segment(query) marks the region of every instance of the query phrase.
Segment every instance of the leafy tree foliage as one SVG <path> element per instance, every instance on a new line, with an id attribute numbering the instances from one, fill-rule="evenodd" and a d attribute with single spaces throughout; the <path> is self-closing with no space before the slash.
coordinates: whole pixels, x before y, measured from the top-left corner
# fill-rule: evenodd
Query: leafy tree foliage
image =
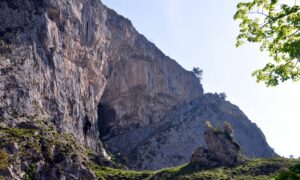
<path id="1" fill-rule="evenodd" d="M 300 11 L 299 0 L 295 0 L 294 4 L 287 4 L 286 0 L 253 0 L 250 2 L 242 2 L 237 5 L 237 11 L 233 18 L 239 21 L 240 32 L 237 38 L 236 46 L 238 47 L 247 42 L 260 43 L 260 51 L 268 51 L 273 60 L 267 63 L 264 67 L 253 72 L 252 76 L 256 77 L 257 82 L 263 82 L 268 86 L 275 86 L 279 84 L 279 82 L 283 82 L 290 79 L 297 82 L 300 78 L 300 65 L 298 64 L 300 60 Z"/>

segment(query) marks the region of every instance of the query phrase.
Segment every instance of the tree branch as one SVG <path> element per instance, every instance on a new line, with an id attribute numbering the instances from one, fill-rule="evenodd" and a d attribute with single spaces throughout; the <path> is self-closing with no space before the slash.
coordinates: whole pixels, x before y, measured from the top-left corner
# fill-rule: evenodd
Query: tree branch
<path id="1" fill-rule="evenodd" d="M 251 11 L 250 10 L 249 14 L 258 14 L 263 15 L 269 18 L 272 18 L 270 16 L 262 12 L 258 11 L 255 12 Z"/>

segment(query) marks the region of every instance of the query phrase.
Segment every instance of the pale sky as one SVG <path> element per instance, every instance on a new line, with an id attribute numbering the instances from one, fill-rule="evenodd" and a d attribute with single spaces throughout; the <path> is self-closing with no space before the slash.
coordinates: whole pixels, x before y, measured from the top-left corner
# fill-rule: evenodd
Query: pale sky
<path id="1" fill-rule="evenodd" d="M 268 55 L 259 51 L 259 45 L 247 44 L 239 48 L 235 48 L 235 38 L 238 33 L 238 23 L 233 21 L 233 16 L 236 10 L 236 5 L 240 0 L 231 0 L 227 1 L 221 0 L 199 1 L 201 0 L 102 0 L 102 2 L 122 15 L 130 19 L 137 30 L 144 35 L 167 55 L 174 59 L 181 65 L 189 71 L 194 67 L 198 67 L 204 70 L 203 78 L 202 82 L 205 92 L 225 92 L 229 101 L 238 106 L 248 116 L 251 121 L 256 123 L 260 127 L 264 133 L 270 146 L 273 147 L 278 154 L 284 156 L 294 155 L 296 157 L 300 157 L 300 93 L 300 82 L 296 83 L 285 83 L 273 88 L 268 88 L 263 84 L 257 84 L 251 74 L 255 69 L 263 66 L 269 59 Z"/>

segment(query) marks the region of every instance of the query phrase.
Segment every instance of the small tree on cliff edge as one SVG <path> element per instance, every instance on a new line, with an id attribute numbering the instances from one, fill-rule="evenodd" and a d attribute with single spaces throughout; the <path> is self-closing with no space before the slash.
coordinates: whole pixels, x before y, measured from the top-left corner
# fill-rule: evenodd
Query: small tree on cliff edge
<path id="1" fill-rule="evenodd" d="M 203 73 L 203 69 L 202 71 L 199 67 L 193 67 L 193 70 L 192 70 L 194 74 L 195 74 L 199 81 L 200 82 L 201 82 Z"/>
<path id="2" fill-rule="evenodd" d="M 219 94 L 219 97 L 223 99 L 224 101 L 227 97 L 227 96 L 225 92 L 223 92 Z"/>
<path id="3" fill-rule="evenodd" d="M 299 0 L 295 0 L 292 4 L 285 0 L 253 0 L 250 2 L 242 2 L 237 5 L 237 11 L 234 16 L 234 19 L 240 21 L 239 28 L 240 28 L 240 32 L 237 38 L 236 46 L 239 47 L 247 41 L 249 42 L 260 43 L 260 51 L 268 51 L 270 56 L 273 60 L 268 63 L 264 67 L 253 72 L 252 76 L 256 77 L 257 82 L 263 82 L 268 86 L 275 86 L 279 84 L 279 82 L 283 82 L 290 79 L 297 82 L 300 78 L 300 11 Z"/>

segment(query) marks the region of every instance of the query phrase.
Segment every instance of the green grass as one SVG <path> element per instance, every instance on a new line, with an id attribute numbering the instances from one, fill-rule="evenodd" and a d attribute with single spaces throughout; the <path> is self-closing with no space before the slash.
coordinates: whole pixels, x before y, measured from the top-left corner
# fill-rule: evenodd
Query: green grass
<path id="1" fill-rule="evenodd" d="M 273 158 L 269 159 L 255 159 L 250 161 L 243 165 L 231 168 L 225 167 L 215 168 L 204 170 L 198 170 L 191 164 L 186 164 L 179 166 L 170 168 L 166 168 L 158 171 L 134 171 L 128 170 L 116 169 L 105 167 L 98 166 L 94 164 L 90 164 L 90 167 L 95 173 L 98 179 L 146 179 L 151 180 L 160 179 L 169 180 L 180 179 L 184 180 L 188 179 L 207 180 L 216 180 L 214 179 L 223 180 L 233 179 L 236 180 L 270 180 L 275 178 L 281 172 L 289 168 L 288 167 L 300 162 L 300 160 L 293 160 L 281 158 Z"/>
<path id="2" fill-rule="evenodd" d="M 35 131 L 31 129 L 27 129 L 15 128 L 6 128 L 0 127 L 0 132 L 7 134 L 8 134 L 9 137 L 14 138 L 20 139 L 21 138 L 26 138 L 34 136 L 34 133 Z"/>
<path id="3" fill-rule="evenodd" d="M 108 167 L 99 166 L 91 162 L 89 165 L 89 166 L 94 172 L 97 177 L 97 178 L 102 179 L 149 179 L 154 173 L 154 171 L 136 171 L 120 169 L 116 169 Z"/>
<path id="4" fill-rule="evenodd" d="M 259 180 L 270 179 L 275 178 L 278 173 L 283 170 L 288 168 L 290 166 L 300 162 L 300 160 L 292 160 L 281 158 L 272 158 L 270 159 L 259 159 L 249 160 L 246 164 L 239 166 L 231 168 L 225 167 L 215 168 L 207 170 L 195 170 L 191 164 L 188 164 L 178 167 L 166 169 L 161 171 L 156 175 L 161 178 L 166 179 L 213 179 L 251 179 L 255 180 L 255 179 Z"/>
<path id="5" fill-rule="evenodd" d="M 53 145 L 55 145 L 56 150 L 64 156 L 62 157 L 69 157 L 73 154 L 81 154 L 85 157 L 85 153 L 82 152 L 84 148 L 80 144 L 75 141 L 73 137 L 65 134 L 59 134 L 51 130 L 47 127 L 41 122 L 34 121 L 34 125 L 37 125 L 33 129 L 23 128 L 14 128 L 0 127 L 0 134 L 1 138 L 0 145 L 0 174 L 1 170 L 5 170 L 9 165 L 14 165 L 17 159 L 24 159 L 33 163 L 30 166 L 26 171 L 26 175 L 25 179 L 33 179 L 30 177 L 34 177 L 36 165 L 36 161 L 33 155 L 36 157 L 45 157 L 47 154 L 47 157 L 52 158 L 51 153 L 43 151 L 42 146 L 47 147 L 46 150 L 50 150 Z M 16 153 L 8 155 L 4 149 L 10 143 L 18 143 L 18 149 Z"/>

